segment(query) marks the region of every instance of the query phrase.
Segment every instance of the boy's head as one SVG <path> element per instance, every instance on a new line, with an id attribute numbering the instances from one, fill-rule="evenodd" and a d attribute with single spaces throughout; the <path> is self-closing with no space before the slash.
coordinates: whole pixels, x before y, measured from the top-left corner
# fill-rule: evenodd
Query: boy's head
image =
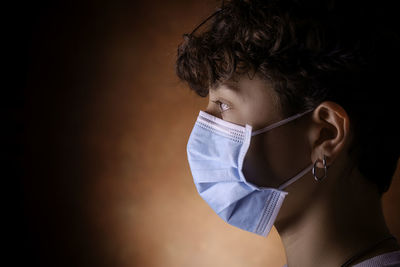
<path id="1" fill-rule="evenodd" d="M 380 193 L 387 191 L 396 166 L 400 150 L 399 112 L 398 103 L 397 64 L 400 60 L 400 39 L 394 29 L 393 19 L 386 11 L 383 4 L 379 7 L 367 6 L 363 1 L 293 0 L 270 1 L 244 0 L 233 0 L 224 3 L 223 7 L 204 25 L 192 34 L 184 35 L 184 40 L 178 49 L 176 68 L 177 75 L 201 96 L 207 96 L 210 89 L 216 88 L 224 82 L 236 81 L 245 75 L 251 79 L 257 76 L 266 81 L 278 95 L 280 108 L 283 116 L 288 116 L 314 108 L 324 101 L 331 101 L 340 105 L 349 115 L 354 138 L 349 152 L 362 175 L 376 184 Z"/>

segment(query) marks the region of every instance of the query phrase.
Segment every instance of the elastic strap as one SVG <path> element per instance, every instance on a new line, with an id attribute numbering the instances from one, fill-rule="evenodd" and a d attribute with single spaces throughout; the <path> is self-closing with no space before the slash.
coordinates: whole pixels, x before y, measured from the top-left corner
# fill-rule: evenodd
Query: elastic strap
<path id="1" fill-rule="evenodd" d="M 252 132 L 252 136 L 254 136 L 268 131 L 285 124 L 298 118 L 301 117 L 310 112 L 314 110 L 312 108 L 311 110 L 307 110 L 307 111 L 287 118 L 276 123 L 270 125 L 266 127 Z"/>
<path id="2" fill-rule="evenodd" d="M 307 173 L 310 172 L 313 167 L 312 163 L 311 165 L 304 169 L 302 171 L 292 178 L 291 178 L 279 186 L 278 189 L 281 190 L 287 187 L 293 183 L 295 182 L 302 177 Z"/>

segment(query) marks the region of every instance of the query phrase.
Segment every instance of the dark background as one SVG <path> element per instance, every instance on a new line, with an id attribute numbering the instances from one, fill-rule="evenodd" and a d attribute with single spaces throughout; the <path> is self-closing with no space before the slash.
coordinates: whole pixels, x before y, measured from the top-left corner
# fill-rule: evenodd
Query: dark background
<path id="1" fill-rule="evenodd" d="M 227 227 L 203 202 L 195 191 L 186 160 L 186 142 L 199 109 L 205 108 L 205 99 L 199 99 L 175 78 L 173 66 L 176 50 L 184 32 L 190 32 L 195 25 L 210 14 L 219 3 L 215 1 L 85 1 L 35 1 L 10 4 L 3 7 L 3 72 L 2 101 L 5 108 L 4 147 L 3 191 L 5 211 L 4 243 L 7 266 L 281 266 L 285 263 L 284 252 L 278 236 L 275 231 L 266 239 Z M 383 198 L 385 215 L 392 232 L 400 238 L 399 204 L 400 200 L 400 179 L 398 170 L 390 190 Z"/>

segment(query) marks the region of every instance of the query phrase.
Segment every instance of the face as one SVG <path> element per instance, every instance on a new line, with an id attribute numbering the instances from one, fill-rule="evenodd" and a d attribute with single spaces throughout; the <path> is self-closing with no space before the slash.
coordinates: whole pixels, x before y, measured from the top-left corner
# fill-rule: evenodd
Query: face
<path id="1" fill-rule="evenodd" d="M 247 181 L 258 186 L 276 188 L 311 164 L 311 147 L 308 132 L 311 123 L 310 116 L 306 115 L 300 118 L 262 134 L 252 137 L 250 146 L 244 161 L 243 173 Z M 227 121 L 241 125 L 249 124 L 256 130 L 284 119 L 282 113 L 278 96 L 269 83 L 256 75 L 254 78 L 250 79 L 245 75 L 233 81 L 228 81 L 209 91 L 209 102 L 206 112 Z M 289 192 L 279 213 L 276 224 L 283 223 L 292 219 L 292 216 L 298 216 L 298 212 L 305 208 L 315 187 L 312 176 L 308 174 L 284 190 Z"/>

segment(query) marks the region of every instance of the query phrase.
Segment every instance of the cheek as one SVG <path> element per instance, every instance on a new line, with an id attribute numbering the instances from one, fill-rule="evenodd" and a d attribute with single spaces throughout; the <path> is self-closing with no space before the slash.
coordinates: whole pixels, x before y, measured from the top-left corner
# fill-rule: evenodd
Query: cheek
<path id="1" fill-rule="evenodd" d="M 284 127 L 272 131 L 265 139 L 264 150 L 267 155 L 267 157 L 270 161 L 271 166 L 274 166 L 276 172 L 284 181 L 294 176 L 310 164 L 310 156 L 311 151 L 308 143 L 308 139 L 301 127 Z"/>
<path id="2" fill-rule="evenodd" d="M 271 165 L 271 160 L 268 159 L 269 157 L 264 148 L 265 147 L 265 143 L 264 139 L 259 136 L 256 136 L 252 138 L 250 146 L 245 158 L 243 166 L 243 173 L 247 181 L 261 187 L 276 187 L 279 185 L 279 181 L 278 177 L 275 172 L 273 167 Z"/>
<path id="3" fill-rule="evenodd" d="M 285 181 L 293 177 L 310 164 L 310 149 L 304 132 L 301 127 L 287 126 L 282 126 L 264 134 L 253 137 L 249 150 L 245 158 L 243 172 L 247 180 L 259 186 L 270 187 L 276 188 Z"/>

